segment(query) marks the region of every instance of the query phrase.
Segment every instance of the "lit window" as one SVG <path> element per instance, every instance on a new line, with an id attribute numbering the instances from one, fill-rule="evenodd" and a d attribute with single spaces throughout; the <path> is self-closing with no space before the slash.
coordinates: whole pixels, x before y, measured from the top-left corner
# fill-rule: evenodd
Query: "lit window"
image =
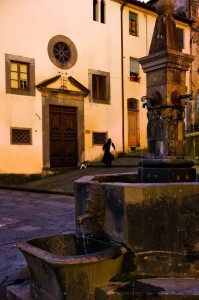
<path id="1" fill-rule="evenodd" d="M 138 36 L 138 29 L 137 18 L 137 14 L 132 12 L 129 12 L 129 34 L 134 36 Z"/>
<path id="2" fill-rule="evenodd" d="M 7 93 L 23 95 L 34 96 L 35 94 L 35 63 L 34 59 L 18 56 L 7 54 L 5 54 L 6 79 L 6 91 Z"/>
<path id="3" fill-rule="evenodd" d="M 17 89 L 24 90 L 28 90 L 28 66 L 29 65 L 16 62 L 11 62 L 10 71 L 11 69 L 10 79 L 11 77 L 11 84 L 10 82 L 11 89 Z"/>
<path id="4" fill-rule="evenodd" d="M 139 82 L 140 82 L 139 71 L 139 64 L 138 60 L 134 58 L 130 58 L 130 81 Z"/>

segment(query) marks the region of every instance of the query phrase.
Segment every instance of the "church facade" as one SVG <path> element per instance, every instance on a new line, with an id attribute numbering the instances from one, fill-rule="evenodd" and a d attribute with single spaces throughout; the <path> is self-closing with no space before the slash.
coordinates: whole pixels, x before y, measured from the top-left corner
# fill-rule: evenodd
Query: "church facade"
<path id="1" fill-rule="evenodd" d="M 63 0 L 35 0 L 33 5 L 29 0 L 1 0 L 0 5 L 1 24 L 0 75 L 0 102 L 1 106 L 0 115 L 0 173 L 30 174 L 39 173 L 46 168 L 60 168 L 80 165 L 83 160 L 95 161 L 102 158 L 102 145 L 108 138 L 112 138 L 118 152 L 128 152 L 135 148 L 145 148 L 147 144 L 146 137 L 146 109 L 143 109 L 140 99 L 146 92 L 146 77 L 138 63 L 138 59 L 148 54 L 156 17 L 156 13 L 153 6 L 134 0 L 125 1 L 117 0 L 77 0 L 72 2 Z M 183 44 L 184 53 L 190 53 L 190 23 L 185 17 L 176 17 L 176 22 Z M 189 90 L 189 77 L 186 84 Z"/>

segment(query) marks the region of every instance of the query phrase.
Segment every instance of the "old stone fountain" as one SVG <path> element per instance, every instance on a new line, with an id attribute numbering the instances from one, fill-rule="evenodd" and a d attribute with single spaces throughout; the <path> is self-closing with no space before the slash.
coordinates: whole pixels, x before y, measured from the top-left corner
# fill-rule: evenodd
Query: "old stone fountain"
<path id="1" fill-rule="evenodd" d="M 161 0 L 157 6 L 157 18 L 150 48 L 149 55 L 139 59 L 140 64 L 147 75 L 147 96 L 142 96 L 143 106 L 147 110 L 148 124 L 147 128 L 148 146 L 148 152 L 146 157 L 140 161 L 138 173 L 115 174 L 115 176 L 86 176 L 75 182 L 76 215 L 80 223 L 84 220 L 86 233 L 97 234 L 119 243 L 124 243 L 131 252 L 132 258 L 132 266 L 138 274 L 148 274 L 160 277 L 193 278 L 199 278 L 199 185 L 196 179 L 196 171 L 193 160 L 186 156 L 186 149 L 184 117 L 185 102 L 191 100 L 191 95 L 186 93 L 186 74 L 194 57 L 184 53 L 177 39 L 177 30 L 173 16 L 174 4 L 172 0 Z M 92 192 L 98 188 L 103 204 L 100 211 L 99 199 Z M 103 220 L 100 224 L 96 222 L 97 215 L 103 215 Z"/>
<path id="2" fill-rule="evenodd" d="M 74 182 L 77 224 L 77 235 L 70 235 L 41 238 L 20 243 L 19 248 L 23 253 L 29 266 L 31 277 L 31 294 L 34 299 L 49 300 L 73 300 L 112 299 L 110 294 L 105 299 L 99 292 L 95 298 L 95 289 L 102 285 L 107 285 L 110 279 L 118 273 L 134 271 L 139 274 L 161 277 L 190 278 L 199 278 L 199 185 L 196 179 L 196 172 L 193 161 L 186 156 L 186 148 L 184 118 L 185 102 L 191 98 L 191 94 L 186 94 L 185 77 L 193 59 L 192 55 L 184 54 L 177 40 L 176 26 L 172 16 L 174 4 L 172 0 L 160 0 L 157 9 L 158 15 L 150 48 L 149 55 L 138 60 L 147 74 L 147 96 L 142 96 L 143 106 L 147 109 L 148 123 L 147 129 L 148 143 L 148 155 L 140 161 L 138 173 L 130 173 L 84 177 Z M 134 299 L 132 294 L 129 298 L 124 295 L 120 299 Z"/>

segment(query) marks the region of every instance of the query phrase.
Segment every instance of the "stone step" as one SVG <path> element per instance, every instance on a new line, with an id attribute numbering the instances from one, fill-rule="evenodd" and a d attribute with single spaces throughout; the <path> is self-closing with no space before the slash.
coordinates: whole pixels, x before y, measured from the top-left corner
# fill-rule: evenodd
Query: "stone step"
<path id="1" fill-rule="evenodd" d="M 161 278 L 156 279 L 145 279 L 139 280 L 135 283 L 112 283 L 108 285 L 96 288 L 96 295 L 95 300 L 135 300 L 133 299 L 140 300 L 176 300 L 192 300 L 199 299 L 199 280 L 193 279 Z"/>
<path id="2" fill-rule="evenodd" d="M 146 279 L 138 280 L 135 284 L 129 283 L 111 283 L 105 286 L 97 287 L 94 299 L 97 300 L 147 300 L 194 300 L 199 299 L 199 279 L 195 279 L 159 278 L 154 278 L 150 279 Z M 6 292 L 7 300 L 30 300 L 34 299 L 30 295 L 30 291 L 29 282 L 25 282 L 20 284 L 11 286 L 7 288 Z M 76 299 L 79 300 L 84 300 L 82 299 Z"/>

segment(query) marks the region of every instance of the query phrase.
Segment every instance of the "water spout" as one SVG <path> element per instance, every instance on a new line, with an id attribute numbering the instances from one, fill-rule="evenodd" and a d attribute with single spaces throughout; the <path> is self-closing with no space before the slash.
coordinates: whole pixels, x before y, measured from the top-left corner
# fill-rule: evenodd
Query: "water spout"
<path id="1" fill-rule="evenodd" d="M 92 224 L 97 226 L 99 228 L 103 227 L 104 223 L 105 215 L 105 208 L 104 197 L 101 188 L 99 184 L 95 184 L 92 188 L 92 189 L 86 201 L 86 205 L 85 214 L 81 215 L 77 217 L 77 223 L 78 225 L 82 225 L 83 224 L 85 220 L 90 219 Z"/>
<path id="2" fill-rule="evenodd" d="M 193 98 L 192 94 L 186 94 L 178 96 L 177 100 L 178 99 L 179 100 L 186 99 L 193 100 Z"/>
<path id="3" fill-rule="evenodd" d="M 84 221 L 87 219 L 91 219 L 95 216 L 93 215 L 95 214 L 87 213 L 83 215 L 82 215 L 77 218 L 77 224 L 79 225 L 83 225 Z"/>
<path id="4" fill-rule="evenodd" d="M 178 91 L 173 91 L 171 95 L 171 99 L 173 104 L 176 105 L 180 105 L 184 107 L 188 102 L 189 101 L 193 100 L 193 98 L 192 94 L 184 94 L 180 95 Z"/>
<path id="5" fill-rule="evenodd" d="M 162 96 L 160 92 L 159 91 L 155 91 L 152 95 L 153 96 L 144 96 L 141 98 L 141 102 L 145 102 L 143 104 L 143 108 L 147 107 L 145 106 L 149 107 L 154 106 L 158 106 L 160 105 L 162 100 Z"/>
<path id="6" fill-rule="evenodd" d="M 145 106 L 150 106 L 150 101 L 153 100 L 153 97 L 146 96 L 142 96 L 141 98 L 141 102 L 143 102 L 143 108 L 147 107 Z"/>

